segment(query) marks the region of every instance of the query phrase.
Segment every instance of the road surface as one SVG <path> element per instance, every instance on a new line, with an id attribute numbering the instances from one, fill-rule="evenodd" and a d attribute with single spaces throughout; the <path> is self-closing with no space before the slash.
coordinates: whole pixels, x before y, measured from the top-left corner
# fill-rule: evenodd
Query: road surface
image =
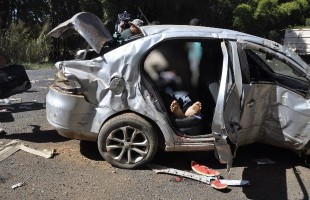
<path id="1" fill-rule="evenodd" d="M 239 148 L 231 172 L 227 173 L 225 166 L 219 163 L 214 156 L 213 152 L 173 153 L 158 153 L 152 163 L 181 170 L 190 171 L 190 161 L 194 160 L 220 171 L 223 178 L 228 179 L 245 179 L 251 182 L 251 186 L 239 187 L 231 187 L 222 191 L 216 190 L 205 184 L 194 180 L 186 179 L 177 182 L 176 176 L 164 174 L 156 174 L 146 167 L 138 170 L 127 170 L 111 167 L 99 154 L 96 143 L 68 139 L 61 136 L 46 122 L 45 105 L 45 97 L 54 74 L 54 70 L 29 70 L 27 72 L 32 82 L 32 89 L 22 94 L 11 96 L 11 105 L 0 104 L 0 126 L 5 132 L 0 134 L 0 147 L 13 140 L 17 140 L 30 147 L 39 150 L 45 149 L 50 150 L 55 149 L 57 153 L 55 157 L 48 159 L 31 154 L 23 151 L 19 151 L 0 162 L 0 199 L 82 199 L 135 199 L 175 199 L 179 200 L 200 199 L 278 199 L 309 199 L 310 189 L 310 169 L 299 156 L 290 151 L 265 145 L 257 144 Z M 274 164 L 258 165 L 253 159 L 267 158 L 275 162 Z M 18 183 L 24 184 L 12 190 L 11 186 Z"/>

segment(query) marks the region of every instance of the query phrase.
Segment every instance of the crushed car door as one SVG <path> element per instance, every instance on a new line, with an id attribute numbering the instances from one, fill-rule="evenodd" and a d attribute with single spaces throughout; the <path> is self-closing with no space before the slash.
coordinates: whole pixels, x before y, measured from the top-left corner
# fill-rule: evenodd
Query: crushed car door
<path id="1" fill-rule="evenodd" d="M 262 142 L 294 150 L 300 153 L 306 153 L 310 154 L 309 143 L 310 145 L 310 129 L 309 120 L 310 116 L 309 101 L 309 86 L 310 82 L 307 73 L 307 69 L 301 66 L 296 62 L 288 57 L 273 50 L 267 47 L 243 41 L 238 41 L 238 46 L 240 46 L 247 56 L 251 73 L 251 83 L 249 87 L 244 87 L 245 91 L 245 97 L 251 96 L 251 104 L 247 104 L 249 99 L 245 100 L 248 109 L 244 109 L 244 116 L 248 116 L 242 119 L 242 127 L 249 133 L 251 128 L 246 124 L 253 126 L 253 124 L 260 127 L 259 131 L 251 134 L 246 134 L 259 139 Z M 255 113 L 255 110 L 259 110 L 259 113 L 250 118 L 248 113 Z M 246 121 L 252 119 L 251 123 Z M 256 95 L 247 95 L 251 93 Z"/>
<path id="2" fill-rule="evenodd" d="M 242 94 L 242 78 L 241 74 L 240 67 L 237 50 L 237 46 L 235 42 L 222 42 L 221 45 L 223 56 L 223 61 L 222 72 L 217 100 L 212 124 L 212 130 L 215 140 L 215 151 L 221 163 L 227 163 L 227 169 L 229 172 L 236 149 L 236 139 L 238 130 L 241 128 L 239 123 L 240 121 L 240 114 Z"/>

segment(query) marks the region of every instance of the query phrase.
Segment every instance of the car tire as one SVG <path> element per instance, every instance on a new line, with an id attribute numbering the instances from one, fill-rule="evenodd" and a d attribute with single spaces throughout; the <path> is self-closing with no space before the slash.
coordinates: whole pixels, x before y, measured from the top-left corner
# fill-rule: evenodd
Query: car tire
<path id="1" fill-rule="evenodd" d="M 151 160 L 155 155 L 157 151 L 158 143 L 158 138 L 156 134 L 155 128 L 146 120 L 138 115 L 133 113 L 126 113 L 114 117 L 107 121 L 102 127 L 99 133 L 98 140 L 97 142 L 99 151 L 103 158 L 113 166 L 121 168 L 130 169 L 136 168 L 141 166 L 145 164 Z"/>

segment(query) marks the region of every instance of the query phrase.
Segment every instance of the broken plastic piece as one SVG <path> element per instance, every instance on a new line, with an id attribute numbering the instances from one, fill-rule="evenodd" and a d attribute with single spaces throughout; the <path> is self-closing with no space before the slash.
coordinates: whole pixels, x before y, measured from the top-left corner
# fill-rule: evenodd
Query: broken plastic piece
<path id="1" fill-rule="evenodd" d="M 49 151 L 42 151 L 36 150 L 26 146 L 18 141 L 14 140 L 12 141 L 4 146 L 5 147 L 0 148 L 0 161 L 2 161 L 16 152 L 20 150 L 36 155 L 46 158 L 52 158 L 55 154 L 55 150 Z"/>
<path id="2" fill-rule="evenodd" d="M 16 152 L 20 150 L 19 145 L 17 141 L 13 141 L 7 144 L 2 148 L 0 148 L 0 162 L 7 158 L 8 157 L 12 155 Z"/>
<path id="3" fill-rule="evenodd" d="M 55 150 L 49 151 L 41 151 L 30 148 L 22 144 L 20 144 L 20 149 L 26 152 L 36 155 L 46 158 L 50 158 L 54 156 L 55 152 Z"/>

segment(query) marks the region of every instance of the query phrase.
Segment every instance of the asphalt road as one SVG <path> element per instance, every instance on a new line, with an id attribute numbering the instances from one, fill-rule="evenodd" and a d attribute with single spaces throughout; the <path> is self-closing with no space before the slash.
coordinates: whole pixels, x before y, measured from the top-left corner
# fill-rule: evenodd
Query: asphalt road
<path id="1" fill-rule="evenodd" d="M 45 105 L 45 97 L 49 86 L 52 82 L 53 70 L 27 71 L 32 82 L 32 89 L 22 94 L 11 96 L 11 105 L 0 104 L 0 126 L 6 133 L 0 133 L 0 147 L 13 140 L 17 140 L 32 148 L 40 150 L 45 149 L 49 150 L 56 149 L 57 155 L 49 160 L 23 151 L 19 151 L 0 162 L 0 199 L 99 199 L 175 199 L 179 200 L 200 199 L 288 199 L 309 199 L 310 193 L 310 169 L 299 156 L 290 151 L 259 144 L 255 144 L 240 148 L 230 173 L 226 172 L 225 165 L 220 164 L 215 158 L 213 152 L 177 153 L 158 153 L 152 163 L 190 172 L 190 161 L 194 160 L 220 171 L 223 178 L 228 179 L 245 179 L 251 182 L 251 186 L 233 187 L 220 191 L 200 182 L 188 179 L 177 181 L 176 176 L 164 174 L 156 174 L 146 167 L 138 170 L 127 170 L 111 167 L 99 154 L 96 143 L 68 139 L 61 136 L 46 122 Z M 259 165 L 253 160 L 261 158 L 268 158 L 276 163 L 265 165 Z M 12 190 L 11 186 L 21 182 L 25 184 Z"/>

